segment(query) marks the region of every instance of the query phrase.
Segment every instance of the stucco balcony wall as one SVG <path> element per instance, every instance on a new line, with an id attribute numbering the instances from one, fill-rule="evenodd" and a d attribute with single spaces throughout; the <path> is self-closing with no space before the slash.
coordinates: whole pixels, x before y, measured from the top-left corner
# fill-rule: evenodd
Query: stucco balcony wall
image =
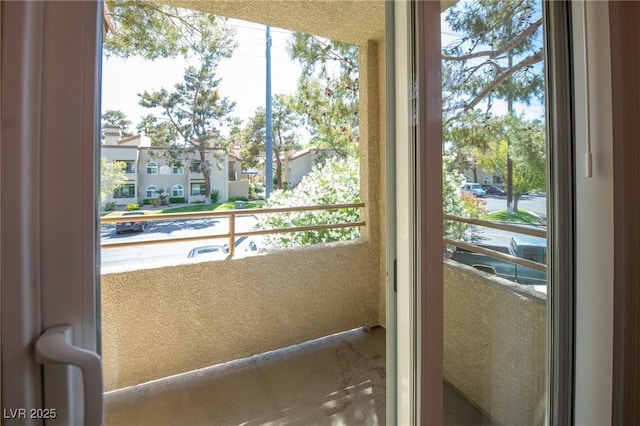
<path id="1" fill-rule="evenodd" d="M 366 241 L 313 246 L 269 252 L 239 259 L 216 261 L 106 274 L 101 278 L 102 332 L 102 351 L 104 368 L 105 390 L 109 391 L 266 352 L 357 327 L 379 325 L 379 249 Z"/>
<path id="2" fill-rule="evenodd" d="M 544 425 L 545 405 L 546 349 L 546 295 L 532 290 L 504 279 L 486 274 L 466 265 L 445 259 L 444 268 L 444 371 L 445 381 L 460 392 L 469 402 L 499 424 L 510 425 Z"/>

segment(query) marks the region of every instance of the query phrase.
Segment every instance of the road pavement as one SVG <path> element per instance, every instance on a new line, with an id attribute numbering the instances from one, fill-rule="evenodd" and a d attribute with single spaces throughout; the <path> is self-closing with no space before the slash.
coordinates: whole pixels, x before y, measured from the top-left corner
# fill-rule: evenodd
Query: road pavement
<path id="1" fill-rule="evenodd" d="M 463 239 L 478 244 L 486 244 L 508 246 L 512 237 L 517 234 L 509 232 L 478 226 L 471 226 L 467 231 Z M 546 206 L 546 196 L 540 195 L 523 195 L 519 201 L 518 206 L 521 209 L 527 210 L 546 220 L 547 215 Z M 506 209 L 506 196 L 488 196 L 483 200 L 487 201 L 485 207 L 488 212 L 492 212 Z"/>
<path id="2" fill-rule="evenodd" d="M 519 201 L 518 206 L 521 209 L 527 210 L 543 218 L 547 218 L 546 204 L 546 196 L 540 195 L 523 195 Z M 483 199 L 487 202 L 485 208 L 490 212 L 505 210 L 507 207 L 506 196 L 488 196 Z"/>
<path id="3" fill-rule="evenodd" d="M 196 247 L 209 244 L 228 244 L 228 238 L 211 237 L 210 239 L 183 242 L 133 246 L 116 248 L 105 248 L 101 250 L 101 268 L 104 273 L 171 265 L 188 262 L 187 256 L 190 250 Z M 229 219 L 224 217 L 183 220 L 149 222 L 144 232 L 116 234 L 114 224 L 102 225 L 100 235 L 102 243 L 107 243 L 119 241 L 145 241 L 195 236 L 200 237 L 211 235 L 228 233 L 229 227 Z M 477 242 L 489 242 L 508 245 L 512 233 L 474 226 L 469 229 L 465 239 Z M 530 211 L 546 219 L 546 198 L 542 196 L 523 196 L 519 203 L 519 207 Z M 486 208 L 489 212 L 506 209 L 506 197 L 494 196 L 488 196 L 484 199 L 486 203 Z M 251 229 L 259 222 L 255 216 L 250 215 L 236 217 L 236 231 L 246 231 Z"/>
<path id="4" fill-rule="evenodd" d="M 223 245 L 228 243 L 228 238 L 212 237 L 216 234 L 223 234 L 229 232 L 229 219 L 224 217 L 213 218 L 149 222 L 144 232 L 115 234 L 115 224 L 101 225 L 101 242 L 106 243 L 118 241 L 137 242 L 184 237 L 203 237 L 211 235 L 211 238 L 183 242 L 151 244 L 113 248 L 102 248 L 101 253 L 101 266 L 102 272 L 116 272 L 153 267 L 172 265 L 186 262 L 189 251 L 195 247 L 211 244 Z M 239 232 L 251 230 L 259 222 L 254 215 L 236 216 L 235 230 Z"/>

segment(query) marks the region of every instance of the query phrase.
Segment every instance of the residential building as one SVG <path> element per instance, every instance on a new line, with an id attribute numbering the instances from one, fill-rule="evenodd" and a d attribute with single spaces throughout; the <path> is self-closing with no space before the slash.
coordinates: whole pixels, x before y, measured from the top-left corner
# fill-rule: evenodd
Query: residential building
<path id="1" fill-rule="evenodd" d="M 55 410 L 67 424 L 101 425 L 104 388 L 108 389 L 108 424 L 205 424 L 214 416 L 244 416 L 233 424 L 303 423 L 309 387 L 303 382 L 320 364 L 295 369 L 287 365 L 271 371 L 275 385 L 294 376 L 302 381 L 290 389 L 265 385 L 266 372 L 237 393 L 207 393 L 200 378 L 205 367 L 289 347 L 283 358 L 290 359 L 299 343 L 357 327 L 381 327 L 386 330 L 385 377 L 386 404 L 376 421 L 392 425 L 443 425 L 443 380 L 476 380 L 497 410 L 489 414 L 511 419 L 521 408 L 528 417 L 501 424 L 632 425 L 640 423 L 640 274 L 637 256 L 640 239 L 637 165 L 640 161 L 640 83 L 640 2 L 610 1 L 595 2 L 555 1 L 543 2 L 548 79 L 554 89 L 547 101 L 551 124 L 549 240 L 551 285 L 548 299 L 503 285 L 442 258 L 441 12 L 454 2 L 358 0 L 344 1 L 193 2 L 184 0 L 171 3 L 353 43 L 360 47 L 360 134 L 364 238 L 354 242 L 273 252 L 244 259 L 157 268 L 99 276 L 96 200 L 102 7 L 100 2 L 2 2 L 0 11 L 2 72 L 1 187 L 1 395 L 7 415 L 17 409 Z M 353 384 L 347 375 L 325 385 L 317 403 L 326 423 L 363 424 L 361 413 L 340 417 L 356 396 L 366 398 L 377 390 L 366 377 Z M 339 369 L 350 364 L 366 371 L 376 360 L 346 342 L 333 351 Z M 182 378 L 195 371 L 184 383 L 195 397 L 154 398 L 168 383 Z M 268 412 L 248 411 L 248 393 L 263 392 L 258 404 Z M 475 343 L 474 351 L 448 352 L 452 341 Z M 294 388 L 297 399 L 280 404 L 276 397 Z M 239 374 L 223 369 L 224 382 L 232 385 Z M 24 418 L 14 424 L 39 424 L 40 420 Z M 530 342 L 542 342 L 530 359 Z M 466 369 L 450 369 L 456 361 Z"/>
<path id="2" fill-rule="evenodd" d="M 315 166 L 320 165 L 329 157 L 336 155 L 334 151 L 327 149 L 312 147 L 296 151 L 290 151 L 281 156 L 283 164 L 283 182 L 286 182 L 288 188 L 292 188 L 298 185 L 304 176 L 311 172 Z"/>
<path id="3" fill-rule="evenodd" d="M 475 182 L 484 185 L 503 184 L 502 179 L 498 176 L 490 172 L 485 171 L 480 165 L 476 165 L 475 170 L 469 169 L 464 170 L 463 174 L 468 182 Z"/>
<path id="4" fill-rule="evenodd" d="M 158 200 L 161 192 L 169 199 L 180 200 L 187 203 L 204 202 L 206 195 L 205 181 L 199 165 L 201 160 L 198 152 L 184 152 L 178 163 L 169 156 L 169 148 L 151 146 L 150 137 L 140 134 L 122 138 L 120 128 L 106 125 L 103 130 L 104 139 L 100 154 L 110 162 L 118 161 L 126 163 L 127 182 L 107 198 L 105 202 L 113 202 L 117 205 L 125 205 L 131 203 L 148 203 L 152 200 Z M 218 191 L 220 201 L 225 201 L 232 197 L 248 196 L 248 183 L 240 181 L 242 162 L 239 156 L 215 149 L 208 149 L 206 156 L 211 168 L 210 182 L 212 191 Z"/>

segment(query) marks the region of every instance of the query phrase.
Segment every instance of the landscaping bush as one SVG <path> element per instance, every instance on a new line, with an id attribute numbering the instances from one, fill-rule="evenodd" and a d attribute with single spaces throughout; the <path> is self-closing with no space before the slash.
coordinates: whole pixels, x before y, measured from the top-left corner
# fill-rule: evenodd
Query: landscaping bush
<path id="1" fill-rule="evenodd" d="M 169 203 L 185 203 L 186 201 L 184 197 L 170 197 L 169 199 Z"/>
<path id="2" fill-rule="evenodd" d="M 133 211 L 138 210 L 140 209 L 140 205 L 137 203 L 130 203 L 126 205 L 126 210 L 129 211 Z"/>
<path id="3" fill-rule="evenodd" d="M 229 200 L 230 202 L 241 201 L 247 202 L 249 201 L 248 197 L 242 196 L 236 196 L 234 197 L 230 197 Z"/>
<path id="4" fill-rule="evenodd" d="M 357 158 L 350 157 L 346 159 L 330 159 L 324 165 L 315 167 L 313 171 L 305 176 L 301 182 L 293 189 L 286 191 L 280 190 L 274 191 L 269 199 L 267 207 L 287 207 L 317 205 L 347 204 L 360 202 L 360 183 L 359 162 Z M 358 222 L 362 220 L 360 208 L 348 208 L 350 209 L 289 212 L 265 214 L 261 225 L 262 229 L 271 229 L 324 224 L 335 224 L 349 222 Z M 358 239 L 361 235 L 359 227 L 354 227 L 265 235 L 265 242 L 267 246 L 277 248 Z"/>
<path id="5" fill-rule="evenodd" d="M 151 205 L 151 203 L 152 199 L 150 199 L 146 198 L 148 199 L 143 199 L 143 205 Z"/>
<path id="6" fill-rule="evenodd" d="M 111 201 L 112 202 L 107 202 L 105 205 L 105 211 L 111 211 L 115 210 L 116 205 L 115 202 Z"/>
<path id="7" fill-rule="evenodd" d="M 211 203 L 217 203 L 219 200 L 219 191 L 217 190 L 213 190 L 210 195 Z"/>

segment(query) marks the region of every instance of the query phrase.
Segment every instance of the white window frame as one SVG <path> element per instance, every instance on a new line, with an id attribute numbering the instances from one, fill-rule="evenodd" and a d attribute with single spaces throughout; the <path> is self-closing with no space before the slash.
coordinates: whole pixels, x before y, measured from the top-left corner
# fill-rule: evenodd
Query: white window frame
<path id="1" fill-rule="evenodd" d="M 159 170 L 158 165 L 156 162 L 148 162 L 146 168 L 146 174 L 149 175 L 155 175 L 159 174 Z M 151 173 L 150 171 L 151 169 Z"/>
<path id="2" fill-rule="evenodd" d="M 206 196 L 206 192 L 205 194 L 199 193 L 201 192 L 200 190 L 197 194 L 192 190 L 194 190 L 194 186 L 197 185 L 198 185 L 200 189 L 203 185 L 205 188 L 205 193 L 206 191 L 206 184 L 204 183 L 191 183 L 190 192 L 191 196 Z"/>
<path id="3" fill-rule="evenodd" d="M 158 189 L 157 185 L 148 185 L 146 188 L 146 193 L 145 191 L 146 197 L 144 198 L 158 198 Z"/>
<path id="4" fill-rule="evenodd" d="M 184 197 L 184 189 L 183 185 L 179 184 L 177 184 L 172 187 L 172 197 Z"/>

